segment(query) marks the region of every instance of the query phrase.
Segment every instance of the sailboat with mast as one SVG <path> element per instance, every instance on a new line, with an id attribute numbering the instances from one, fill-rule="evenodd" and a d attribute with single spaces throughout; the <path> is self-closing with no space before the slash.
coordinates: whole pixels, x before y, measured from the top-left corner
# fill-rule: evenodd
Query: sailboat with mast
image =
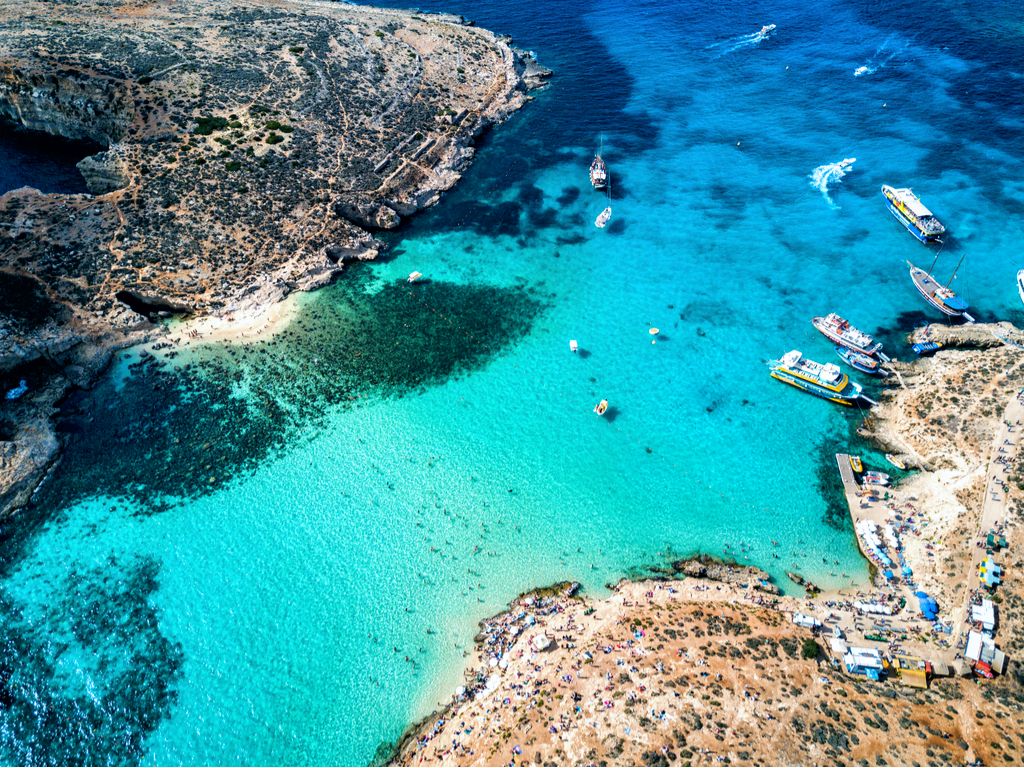
<path id="1" fill-rule="evenodd" d="M 603 149 L 603 135 L 601 141 L 601 147 L 599 153 L 595 155 L 589 169 L 589 176 L 592 186 L 597 190 L 604 190 L 608 183 L 608 174 L 606 164 L 602 157 Z"/>
<path id="2" fill-rule="evenodd" d="M 932 274 L 938 257 L 937 253 L 928 272 L 907 261 L 910 276 L 917 290 L 929 304 L 947 316 L 962 318 L 968 322 L 974 322 L 974 318 L 967 312 L 968 304 L 964 299 L 956 294 L 949 286 L 955 278 L 964 260 L 964 256 L 961 257 L 948 281 L 944 285 L 935 279 Z"/>

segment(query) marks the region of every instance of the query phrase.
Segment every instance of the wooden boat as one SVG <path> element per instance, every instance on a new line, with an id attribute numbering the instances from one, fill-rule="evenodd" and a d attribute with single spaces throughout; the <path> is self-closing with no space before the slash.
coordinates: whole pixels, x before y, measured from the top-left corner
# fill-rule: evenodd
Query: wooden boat
<path id="1" fill-rule="evenodd" d="M 867 355 L 839 346 L 835 346 L 834 348 L 838 356 L 845 362 L 856 370 L 872 375 L 879 376 L 887 376 L 889 372 L 880 365 L 879 361 Z"/>
<path id="2" fill-rule="evenodd" d="M 908 261 L 910 276 L 916 288 L 923 298 L 932 306 L 944 314 L 951 317 L 960 317 L 972 323 L 975 319 L 967 313 L 968 303 L 948 287 L 955 277 L 960 264 L 945 285 L 939 283 L 932 275 Z"/>
<path id="3" fill-rule="evenodd" d="M 922 243 L 941 242 L 940 237 L 946 232 L 945 228 L 933 214 L 930 210 L 925 207 L 910 188 L 895 188 L 889 185 L 882 185 L 882 192 L 887 202 L 887 207 L 894 217 L 917 239 Z"/>
<path id="4" fill-rule="evenodd" d="M 858 474 L 862 473 L 864 468 L 862 461 L 860 457 L 851 455 L 849 459 L 850 464 L 853 471 Z"/>
<path id="5" fill-rule="evenodd" d="M 598 416 L 604 416 L 609 406 L 608 399 L 602 399 L 595 407 L 593 410 Z"/>
<path id="6" fill-rule="evenodd" d="M 888 462 L 895 467 L 901 470 L 906 470 L 907 467 L 905 463 L 893 454 L 888 453 L 884 455 Z"/>
<path id="7" fill-rule="evenodd" d="M 612 208 L 609 206 L 604 209 L 597 217 L 595 221 L 595 226 L 602 229 L 606 226 L 612 215 Z"/>

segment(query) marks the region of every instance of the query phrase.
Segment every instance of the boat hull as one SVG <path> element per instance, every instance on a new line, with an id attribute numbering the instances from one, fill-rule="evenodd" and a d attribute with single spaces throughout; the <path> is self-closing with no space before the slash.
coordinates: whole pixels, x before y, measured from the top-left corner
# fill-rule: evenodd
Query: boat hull
<path id="1" fill-rule="evenodd" d="M 839 393 L 816 386 L 783 370 L 773 369 L 770 374 L 774 378 L 814 396 L 848 407 L 855 405 L 859 397 L 859 392 Z"/>
<path id="2" fill-rule="evenodd" d="M 884 376 L 888 374 L 874 359 L 867 355 L 860 355 L 867 360 L 857 360 L 857 353 L 853 353 L 847 348 L 836 346 L 835 350 L 838 356 L 848 365 L 856 370 L 869 375 L 878 376 Z"/>
<path id="3" fill-rule="evenodd" d="M 874 356 L 880 349 L 881 344 L 873 344 L 870 348 L 861 346 L 853 343 L 834 332 L 816 318 L 812 322 L 815 328 L 834 344 L 868 356 Z"/>
<path id="4" fill-rule="evenodd" d="M 935 295 L 934 291 L 942 287 L 934 278 L 923 270 L 911 265 L 910 270 L 910 276 L 915 287 L 927 303 L 947 316 L 952 317 L 961 317 L 971 322 L 972 318 L 967 314 L 967 307 L 952 307 Z M 960 299 L 954 295 L 952 298 L 962 303 Z"/>
<path id="5" fill-rule="evenodd" d="M 920 242 L 926 244 L 930 244 L 936 242 L 939 238 L 939 234 L 929 235 L 922 232 L 908 219 L 899 210 L 887 197 L 887 207 L 889 211 L 897 221 L 901 224 Z"/>

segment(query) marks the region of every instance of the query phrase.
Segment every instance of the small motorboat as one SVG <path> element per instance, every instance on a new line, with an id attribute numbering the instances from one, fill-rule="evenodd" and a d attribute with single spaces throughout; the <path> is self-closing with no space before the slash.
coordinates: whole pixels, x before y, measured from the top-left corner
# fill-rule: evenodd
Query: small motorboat
<path id="1" fill-rule="evenodd" d="M 569 345 L 570 351 L 574 353 L 578 352 L 578 343 L 576 339 L 569 339 Z"/>
<path id="2" fill-rule="evenodd" d="M 1024 302 L 1024 269 L 1022 269 L 1017 272 L 1017 285 L 1018 293 L 1020 297 L 1022 302 Z"/>
<path id="3" fill-rule="evenodd" d="M 413 271 L 408 275 L 407 282 L 411 283 L 415 283 L 423 277 L 422 273 L 418 271 Z"/>
<path id="4" fill-rule="evenodd" d="M 595 407 L 593 410 L 597 415 L 601 416 L 605 415 L 606 411 L 608 410 L 609 404 L 607 399 L 602 399 Z"/>
<path id="5" fill-rule="evenodd" d="M 849 460 L 850 464 L 853 471 L 858 474 L 862 473 L 864 469 L 861 457 L 850 455 Z"/>
<path id="6" fill-rule="evenodd" d="M 776 25 L 774 23 L 765 25 L 761 28 L 757 34 L 758 40 L 764 40 L 776 29 Z"/>
<path id="7" fill-rule="evenodd" d="M 932 353 L 942 348 L 942 344 L 940 342 L 930 341 L 915 343 L 912 346 L 912 351 L 919 356 L 924 356 Z"/>
<path id="8" fill-rule="evenodd" d="M 874 471 L 864 472 L 862 477 L 863 483 L 871 485 L 888 486 L 890 481 L 889 475 L 885 473 Z"/>
<path id="9" fill-rule="evenodd" d="M 609 206 L 602 210 L 595 220 L 595 226 L 602 229 L 606 226 L 612 215 L 612 208 Z"/>
<path id="10" fill-rule="evenodd" d="M 835 346 L 834 348 L 838 356 L 845 362 L 853 368 L 864 373 L 883 377 L 888 375 L 888 371 L 882 367 L 878 360 L 872 357 L 841 346 Z"/>
<path id="11" fill-rule="evenodd" d="M 898 469 L 903 470 L 907 470 L 907 465 L 900 459 L 896 456 L 888 452 L 885 456 L 886 460 L 892 465 Z"/>

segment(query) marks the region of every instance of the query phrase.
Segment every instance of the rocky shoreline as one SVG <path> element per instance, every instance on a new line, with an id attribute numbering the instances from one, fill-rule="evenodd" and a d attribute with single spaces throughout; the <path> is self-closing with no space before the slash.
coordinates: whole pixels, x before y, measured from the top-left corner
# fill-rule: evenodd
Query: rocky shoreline
<path id="1" fill-rule="evenodd" d="M 831 641 L 834 628 L 852 645 L 871 645 L 872 619 L 854 607 L 858 600 L 896 600 L 880 569 L 862 589 L 799 598 L 779 595 L 760 571 L 700 558 L 656 570 L 656 580 L 621 581 L 605 599 L 577 595 L 578 584 L 564 584 L 519 596 L 501 613 L 484 621 L 463 685 L 446 705 L 409 729 L 396 747 L 390 762 L 405 765 L 584 764 L 956 764 L 979 760 L 984 764 L 1018 764 L 1023 756 L 1024 681 L 1013 669 L 991 681 L 954 676 L 958 631 L 946 641 L 908 605 L 887 624 L 898 629 L 887 652 L 937 660 L 925 688 L 911 686 L 899 674 L 880 684 L 847 672 Z M 1016 468 L 1007 478 L 1005 533 L 1013 547 L 1024 510 L 1024 479 L 1010 456 L 989 450 L 1024 383 L 1024 335 L 1008 323 L 965 327 L 931 326 L 924 333 L 944 346 L 936 356 L 898 365 L 902 381 L 892 385 L 862 431 L 884 449 L 897 452 L 923 471 L 886 494 L 886 510 L 910 511 L 901 528 L 906 559 L 919 583 L 940 599 L 940 622 L 959 624 L 972 599 L 971 574 L 988 506 L 968 481 L 995 460 Z M 999 593 L 999 639 L 1012 657 L 1022 652 L 1023 559 L 1011 550 L 1003 553 L 1007 567 Z M 805 626 L 812 618 L 823 625 L 818 632 Z"/>
<path id="2" fill-rule="evenodd" d="M 114 351 L 164 334 L 160 319 L 173 315 L 236 321 L 243 327 L 294 291 L 312 290 L 336 278 L 348 262 L 375 258 L 383 247 L 373 234 L 436 202 L 473 159 L 473 141 L 487 128 L 508 118 L 551 73 L 503 38 L 456 18 L 310 0 L 246 0 L 241 3 L 189 0 L 169 5 L 78 0 L 62 5 L 59 20 L 47 3 L 31 0 L 0 10 L 0 121 L 66 138 L 95 140 L 106 148 L 78 164 L 92 194 L 45 194 L 27 187 L 0 195 L 0 384 L 5 392 L 26 380 L 29 390 L 21 399 L 0 401 L 0 518 L 25 504 L 59 452 L 60 439 L 51 422 L 57 402 L 73 387 L 88 387 L 106 368 Z"/>

